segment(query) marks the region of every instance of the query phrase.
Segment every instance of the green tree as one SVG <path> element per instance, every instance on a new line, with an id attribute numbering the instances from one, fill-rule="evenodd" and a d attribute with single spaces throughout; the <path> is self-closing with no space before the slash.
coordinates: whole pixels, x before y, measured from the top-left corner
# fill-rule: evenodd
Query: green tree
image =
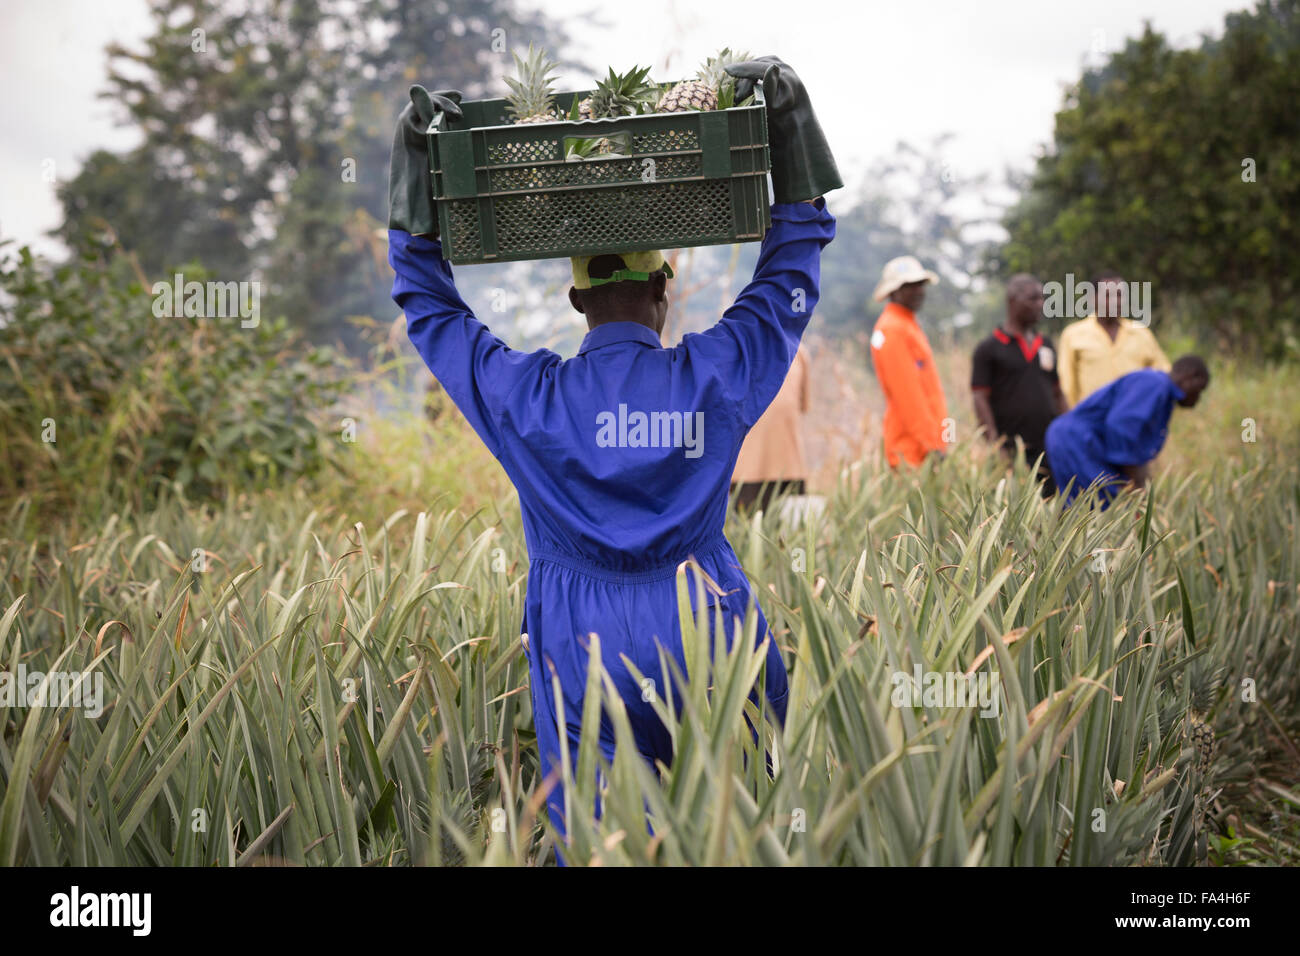
<path id="1" fill-rule="evenodd" d="M 134 258 L 108 247 L 56 266 L 8 244 L 0 250 L 0 367 L 7 373 L 0 376 L 0 502 L 31 495 L 41 513 L 66 516 L 129 498 L 139 505 L 165 488 L 180 487 L 190 499 L 218 497 L 231 490 L 259 487 L 311 476 L 328 464 L 337 439 L 331 416 L 353 369 L 332 350 L 303 343 L 282 317 L 259 318 L 255 326 L 245 327 L 241 319 L 169 314 L 172 294 L 146 280 Z M 201 283 L 212 277 L 196 264 L 185 265 L 186 280 Z"/>
<path id="2" fill-rule="evenodd" d="M 140 131 L 141 145 L 119 156 L 101 151 L 91 156 L 79 175 L 59 189 L 66 219 L 57 233 L 74 251 L 99 253 L 106 232 L 135 254 L 147 275 L 160 276 L 174 263 L 197 260 L 222 279 L 260 278 L 268 289 L 268 305 L 314 335 L 347 336 L 347 316 L 387 313 L 391 305 L 377 232 L 386 220 L 388 157 L 394 123 L 411 82 L 459 88 L 480 97 L 506 68 L 508 49 L 532 39 L 557 49 L 563 39 L 557 27 L 532 13 L 519 13 L 513 0 L 394 0 L 360 5 L 334 0 L 257 0 L 237 5 L 209 0 L 152 0 L 154 31 L 139 50 L 110 46 L 107 97 L 121 104 L 124 123 Z"/>
<path id="3" fill-rule="evenodd" d="M 1088 71 L 1070 91 L 1056 119 L 1053 146 L 1038 162 L 1026 192 L 1005 218 L 1009 239 L 991 265 L 996 272 L 1033 271 L 1045 279 L 1090 278 L 1101 268 L 1115 268 L 1132 281 L 1152 281 L 1158 319 L 1175 311 L 1198 332 L 1224 342 L 1260 344 L 1275 353 L 1291 348 L 1300 325 L 1294 299 L 1300 264 L 1300 128 L 1295 121 L 1295 104 L 1300 101 L 1300 0 L 1264 0 L 1252 11 L 1228 15 L 1222 39 L 1205 39 L 1197 49 L 1177 50 L 1149 27 L 1100 69 Z"/>

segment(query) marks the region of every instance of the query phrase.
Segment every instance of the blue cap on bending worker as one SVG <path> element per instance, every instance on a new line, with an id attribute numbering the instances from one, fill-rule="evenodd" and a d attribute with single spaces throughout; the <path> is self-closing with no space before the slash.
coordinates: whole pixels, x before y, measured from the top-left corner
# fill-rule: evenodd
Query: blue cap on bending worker
<path id="1" fill-rule="evenodd" d="M 651 273 L 662 270 L 670 279 L 675 275 L 660 250 L 636 252 L 601 254 L 571 258 L 575 288 L 583 290 L 613 282 L 627 280 L 648 281 Z M 590 274 L 590 267 L 593 260 L 606 258 L 622 260 L 623 268 L 610 271 L 598 268 L 596 277 Z"/>

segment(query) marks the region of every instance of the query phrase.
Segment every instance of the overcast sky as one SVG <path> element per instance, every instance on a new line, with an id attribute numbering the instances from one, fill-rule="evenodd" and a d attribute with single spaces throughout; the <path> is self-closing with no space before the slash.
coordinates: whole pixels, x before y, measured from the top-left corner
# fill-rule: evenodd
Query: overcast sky
<path id="1" fill-rule="evenodd" d="M 1064 88 L 1098 50 L 1117 48 L 1148 19 L 1178 45 L 1195 45 L 1202 33 L 1220 33 L 1224 14 L 1251 4 L 1204 0 L 914 0 L 904 3 L 750 0 L 743 3 L 619 3 L 594 16 L 592 0 L 523 0 L 569 27 L 575 58 L 616 67 L 653 63 L 656 79 L 680 78 L 722 46 L 779 56 L 799 71 L 812 95 L 846 181 L 852 186 L 872 160 L 888 154 L 900 139 L 922 147 L 944 132 L 956 134 L 943 158 L 957 178 L 1029 166 L 1037 149 L 1048 140 Z M 114 127 L 114 108 L 94 95 L 104 88 L 106 43 L 116 40 L 130 45 L 148 33 L 149 21 L 145 0 L 1 0 L 0 21 L 0 237 L 32 243 L 48 253 L 58 248 L 41 234 L 58 224 L 59 210 L 45 172 L 67 179 L 87 153 L 97 147 L 124 148 L 133 142 L 130 132 Z M 586 87 L 591 77 L 564 76 L 558 88 Z M 431 87 L 454 78 L 430 77 Z"/>

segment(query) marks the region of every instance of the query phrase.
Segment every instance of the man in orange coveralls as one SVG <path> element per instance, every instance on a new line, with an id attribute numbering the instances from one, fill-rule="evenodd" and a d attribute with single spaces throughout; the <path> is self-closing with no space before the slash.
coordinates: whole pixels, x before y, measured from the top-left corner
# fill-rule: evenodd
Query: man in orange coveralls
<path id="1" fill-rule="evenodd" d="M 873 295 L 875 302 L 889 300 L 876 323 L 870 340 L 874 366 L 887 403 L 884 419 L 884 444 L 889 465 L 895 469 L 902 462 L 918 467 L 929 454 L 945 454 L 944 423 L 948 416 L 946 402 L 927 338 L 917 322 L 916 315 L 924 301 L 927 284 L 938 282 L 938 276 L 910 255 L 888 261 Z"/>

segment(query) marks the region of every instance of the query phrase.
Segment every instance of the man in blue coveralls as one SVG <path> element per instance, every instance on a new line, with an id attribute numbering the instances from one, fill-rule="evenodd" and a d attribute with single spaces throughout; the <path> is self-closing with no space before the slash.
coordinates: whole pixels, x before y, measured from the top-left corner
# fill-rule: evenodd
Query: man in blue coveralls
<path id="1" fill-rule="evenodd" d="M 1150 368 L 1132 372 L 1095 391 L 1072 410 L 1054 420 L 1046 431 L 1046 456 L 1058 489 L 1067 491 L 1066 505 L 1094 482 L 1100 482 L 1097 491 L 1102 509 L 1108 507 L 1126 481 L 1141 489 L 1149 477 L 1149 463 L 1158 455 L 1166 440 L 1168 426 L 1175 404 L 1188 408 L 1195 407 L 1210 378 L 1205 362 L 1199 356 L 1189 355 L 1176 360 L 1169 373 Z"/>
<path id="2" fill-rule="evenodd" d="M 437 109 L 458 117 L 460 94 L 413 87 L 396 134 L 390 180 L 390 262 L 396 274 L 392 294 L 407 316 L 409 337 L 445 390 L 502 466 L 518 491 L 530 563 L 524 620 L 534 718 L 543 775 L 559 777 L 561 731 L 572 754 L 577 753 L 591 633 L 599 635 L 602 662 L 622 695 L 640 753 L 648 762 L 670 764 L 672 739 L 622 658 L 655 682 L 657 693 L 675 694 L 670 671 L 660 667 L 659 648 L 686 674 L 674 580 L 679 565 L 690 556 L 719 588 L 708 592 L 726 616 L 744 618 L 752 598 L 749 583 L 723 531 L 731 475 L 743 440 L 782 385 L 819 295 L 819 259 L 836 228 L 821 196 L 843 184 L 800 79 L 786 64 L 770 56 L 729 67 L 737 82 L 737 102 L 761 84 L 765 93 L 774 205 L 753 278 L 716 325 L 667 349 L 661 343 L 670 274 L 659 252 L 575 258 L 570 303 L 586 317 L 589 330 L 576 356 L 567 360 L 548 350 L 515 352 L 476 319 L 458 293 L 436 234 L 424 133 Z M 756 637 L 767 640 L 764 692 L 776 721 L 784 723 L 788 691 L 785 666 L 760 610 Z M 547 798 L 552 823 L 565 834 L 563 791 L 556 785 Z M 599 744 L 606 761 L 613 758 L 613 729 L 602 719 Z M 552 676 L 558 679 L 565 727 L 559 728 Z"/>

